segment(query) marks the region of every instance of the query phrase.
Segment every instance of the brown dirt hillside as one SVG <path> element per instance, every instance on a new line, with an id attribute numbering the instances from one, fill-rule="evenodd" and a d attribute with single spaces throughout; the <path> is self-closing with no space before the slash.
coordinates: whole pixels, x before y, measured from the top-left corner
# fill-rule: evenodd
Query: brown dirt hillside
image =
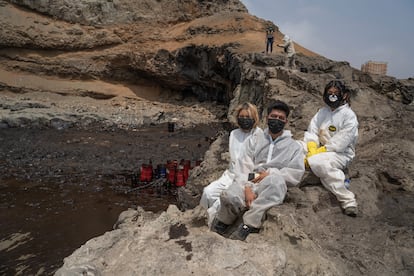
<path id="1" fill-rule="evenodd" d="M 265 44 L 264 39 L 264 31 L 269 23 L 245 12 L 229 11 L 201 17 L 190 20 L 172 23 L 156 22 L 144 22 L 122 23 L 103 26 L 90 26 L 72 23 L 31 11 L 2 1 L 0 12 L 3 29 L 0 34 L 2 47 L 1 56 L 6 59 L 6 63 L 11 59 L 13 69 L 29 70 L 35 73 L 39 71 L 43 74 L 56 76 L 63 76 L 52 69 L 46 71 L 46 68 L 19 68 L 20 64 L 28 65 L 29 62 L 46 65 L 69 59 L 93 59 L 93 67 L 105 66 L 98 60 L 108 56 L 142 54 L 148 53 L 150 55 L 160 50 L 172 51 L 192 45 L 204 45 L 212 47 L 228 44 L 233 45 L 237 53 L 263 52 Z M 297 45 L 297 51 L 308 56 L 316 56 L 313 52 Z M 283 35 L 277 31 L 275 43 L 280 43 Z M 77 78 L 76 72 L 68 72 L 71 78 Z M 275 54 L 281 53 L 281 48 L 275 47 Z M 72 63 L 65 67 L 75 67 Z M 21 49 L 17 55 L 16 49 Z M 3 65 L 7 70 L 8 65 Z M 73 68 L 78 70 L 83 68 Z"/>

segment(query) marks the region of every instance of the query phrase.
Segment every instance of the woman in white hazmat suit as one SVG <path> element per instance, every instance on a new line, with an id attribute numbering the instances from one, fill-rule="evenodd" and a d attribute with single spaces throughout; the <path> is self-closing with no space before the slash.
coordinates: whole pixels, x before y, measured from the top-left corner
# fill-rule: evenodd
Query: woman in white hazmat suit
<path id="1" fill-rule="evenodd" d="M 259 121 L 259 115 L 256 106 L 250 103 L 245 103 L 238 106 L 235 111 L 235 118 L 237 122 L 238 128 L 231 131 L 229 139 L 229 145 L 230 161 L 229 168 L 225 170 L 221 177 L 204 188 L 202 196 L 200 201 L 200 205 L 207 209 L 208 217 L 208 225 L 210 226 L 213 219 L 220 205 L 220 201 L 219 198 L 222 191 L 228 188 L 235 178 L 234 168 L 238 159 L 243 153 L 246 142 L 250 139 L 255 139 L 255 137 L 264 132 L 257 125 Z"/>
<path id="2" fill-rule="evenodd" d="M 357 216 L 357 204 L 354 194 L 346 188 L 344 181 L 346 176 L 343 171 L 349 164 L 355 156 L 355 148 L 358 136 L 358 124 L 357 117 L 348 104 L 349 100 L 349 94 L 343 83 L 338 80 L 332 80 L 325 86 L 323 97 L 324 101 L 327 105 L 319 110 L 312 119 L 308 128 L 304 136 L 304 142 L 306 143 L 307 151 L 305 162 L 316 176 L 319 177 L 323 186 L 335 195 L 346 215 L 353 216 Z"/>
<path id="3" fill-rule="evenodd" d="M 285 102 L 276 101 L 267 108 L 267 121 L 268 127 L 259 135 L 255 141 L 250 140 L 243 155 L 238 161 L 235 168 L 236 176 L 231 186 L 221 194 L 220 199 L 221 204 L 211 229 L 221 235 L 226 235 L 241 214 L 243 221 L 230 235 L 230 239 L 245 240 L 249 234 L 258 232 L 267 210 L 282 203 L 287 192 L 287 186 L 293 186 L 299 183 L 304 173 L 304 155 L 303 150 L 299 142 L 293 139 L 290 131 L 284 129 L 290 111 Z M 251 178 L 247 175 L 254 173 Z"/>

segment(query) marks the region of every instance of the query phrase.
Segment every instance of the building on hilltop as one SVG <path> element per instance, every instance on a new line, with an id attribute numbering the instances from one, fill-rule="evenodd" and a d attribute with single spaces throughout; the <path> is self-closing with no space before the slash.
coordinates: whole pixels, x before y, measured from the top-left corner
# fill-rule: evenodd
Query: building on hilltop
<path id="1" fill-rule="evenodd" d="M 387 62 L 368 61 L 364 64 L 361 65 L 361 71 L 363 72 L 372 73 L 370 74 L 386 75 L 387 71 Z"/>

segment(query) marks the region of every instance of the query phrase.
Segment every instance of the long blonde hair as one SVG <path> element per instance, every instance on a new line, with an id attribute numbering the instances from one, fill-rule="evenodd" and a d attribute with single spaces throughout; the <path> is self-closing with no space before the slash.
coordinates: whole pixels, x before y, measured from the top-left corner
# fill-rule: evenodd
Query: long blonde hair
<path id="1" fill-rule="evenodd" d="M 255 105 L 248 102 L 244 102 L 246 103 L 241 104 L 235 109 L 234 116 L 236 122 L 239 115 L 242 110 L 247 110 L 247 111 L 249 115 L 254 121 L 254 123 L 253 128 L 257 127 L 257 126 L 259 122 L 259 117 L 258 113 L 257 108 Z"/>

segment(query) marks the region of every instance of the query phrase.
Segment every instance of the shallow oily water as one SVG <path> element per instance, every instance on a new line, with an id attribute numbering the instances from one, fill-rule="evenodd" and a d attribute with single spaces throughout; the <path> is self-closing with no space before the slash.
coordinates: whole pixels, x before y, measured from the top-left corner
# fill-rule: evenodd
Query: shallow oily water
<path id="1" fill-rule="evenodd" d="M 191 160 L 193 166 L 209 147 L 212 137 L 217 133 L 218 127 L 203 126 L 185 130 L 176 130 L 170 133 L 166 124 L 136 131 L 110 130 L 85 130 L 71 129 L 63 130 L 5 129 L 0 132 L 0 168 L 2 172 L 0 179 L 0 219 L 1 223 L 0 238 L 0 275 L 31 274 L 50 274 L 63 265 L 63 258 L 69 255 L 88 240 L 113 229 L 119 215 L 124 210 L 140 206 L 148 211 L 159 212 L 176 203 L 174 186 L 168 190 L 167 179 L 162 178 L 155 181 L 157 185 L 133 182 L 132 176 L 137 175 L 142 164 L 152 161 L 155 168 L 169 160 Z"/>
<path id="2" fill-rule="evenodd" d="M 11 180 L 2 182 L 1 192 L 0 217 L 2 224 L 0 240 L 1 255 L 0 260 L 0 274 L 14 274 L 19 271 L 25 273 L 35 273 L 42 269 L 46 272 L 51 272 L 61 266 L 64 257 L 71 254 L 75 249 L 90 239 L 112 229 L 120 212 L 137 204 L 147 205 L 154 211 L 164 210 L 169 203 L 173 203 L 174 199 L 170 197 L 157 198 L 145 193 L 141 193 L 138 198 L 136 194 L 125 195 L 118 193 L 107 187 L 97 187 L 74 185 L 58 185 L 51 183 L 34 184 L 29 182 Z"/>

